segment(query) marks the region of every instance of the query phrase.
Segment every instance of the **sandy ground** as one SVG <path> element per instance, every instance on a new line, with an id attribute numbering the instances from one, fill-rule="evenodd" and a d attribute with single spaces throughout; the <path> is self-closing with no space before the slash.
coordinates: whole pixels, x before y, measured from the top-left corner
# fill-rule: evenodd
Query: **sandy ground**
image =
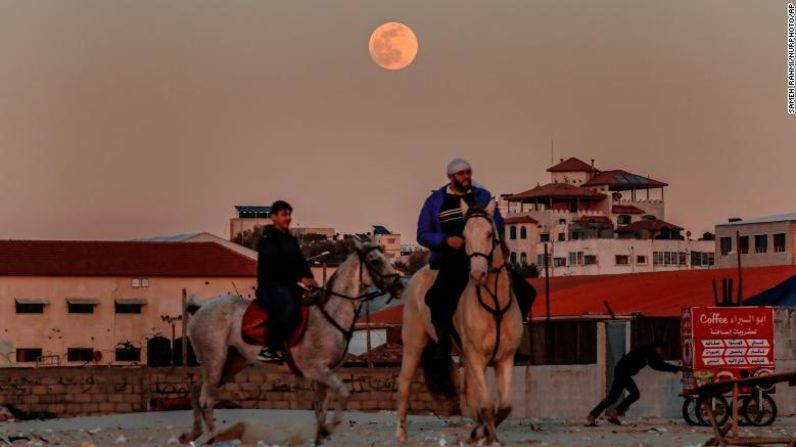
<path id="1" fill-rule="evenodd" d="M 159 446 L 178 445 L 177 437 L 190 427 L 190 413 L 185 411 L 126 414 L 96 417 L 85 417 L 40 421 L 11 422 L 0 424 L 0 445 L 28 446 L 49 445 L 78 446 Z M 499 431 L 503 445 L 521 446 L 701 446 L 710 436 L 710 428 L 690 427 L 681 421 L 657 419 L 630 419 L 621 428 L 603 422 L 596 428 L 582 427 L 581 421 L 535 420 L 542 430 L 532 432 L 530 421 L 512 420 L 501 426 Z M 233 441 L 222 445 L 255 445 L 264 446 L 309 445 L 314 431 L 314 418 L 310 411 L 270 410 L 216 410 L 216 421 L 222 427 L 243 421 L 250 428 L 243 442 Z M 343 447 L 397 445 L 394 437 L 395 425 L 393 412 L 368 413 L 350 412 L 346 414 L 345 422 L 326 445 Z M 442 419 L 434 416 L 409 416 L 409 446 L 458 446 L 469 433 L 468 420 L 458 417 Z M 796 417 L 779 418 L 773 427 L 752 430 L 742 427 L 742 434 L 777 436 L 787 435 L 796 436 Z M 16 436 L 28 437 L 8 443 L 8 439 Z"/>

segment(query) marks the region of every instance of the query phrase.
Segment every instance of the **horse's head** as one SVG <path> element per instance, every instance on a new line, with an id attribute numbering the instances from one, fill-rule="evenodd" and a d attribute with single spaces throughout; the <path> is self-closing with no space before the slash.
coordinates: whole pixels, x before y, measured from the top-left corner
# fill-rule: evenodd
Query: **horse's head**
<path id="1" fill-rule="evenodd" d="M 486 208 L 470 207 L 466 212 L 466 221 L 463 233 L 465 244 L 465 250 L 470 260 L 470 275 L 472 280 L 479 284 L 485 283 L 495 249 L 499 244 L 498 234 L 492 218 L 496 205 L 493 199 Z"/>
<path id="2" fill-rule="evenodd" d="M 363 267 L 363 273 L 362 278 L 363 286 L 374 286 L 383 291 L 390 293 L 391 298 L 399 298 L 403 290 L 403 284 L 401 280 L 400 275 L 395 269 L 379 245 L 371 241 L 361 242 L 355 239 L 355 248 Z"/>

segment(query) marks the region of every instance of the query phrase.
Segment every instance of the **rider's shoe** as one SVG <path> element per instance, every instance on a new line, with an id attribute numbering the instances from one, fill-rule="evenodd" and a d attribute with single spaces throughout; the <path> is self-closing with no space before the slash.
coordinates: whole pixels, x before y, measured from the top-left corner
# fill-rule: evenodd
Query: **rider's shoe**
<path id="1" fill-rule="evenodd" d="M 588 427 L 597 427 L 596 418 L 590 414 L 586 418 L 586 422 L 585 426 Z"/>
<path id="2" fill-rule="evenodd" d="M 271 349 L 267 347 L 261 350 L 257 357 L 260 361 L 272 363 L 281 363 L 285 360 L 282 355 L 279 351 Z"/>
<path id="3" fill-rule="evenodd" d="M 619 418 L 619 413 L 614 409 L 610 409 L 606 411 L 605 416 L 606 420 L 611 423 L 617 425 L 622 425 L 622 423 L 620 419 Z"/>

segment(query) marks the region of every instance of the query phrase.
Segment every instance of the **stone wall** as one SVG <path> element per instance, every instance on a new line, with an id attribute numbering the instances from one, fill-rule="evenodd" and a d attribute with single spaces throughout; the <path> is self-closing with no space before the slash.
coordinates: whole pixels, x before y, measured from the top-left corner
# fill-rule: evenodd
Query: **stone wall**
<path id="1" fill-rule="evenodd" d="M 6 368 L 0 369 L 0 405 L 11 404 L 25 411 L 48 411 L 60 416 L 94 415 L 167 409 L 185 408 L 189 401 L 191 385 L 199 379 L 199 368 Z M 310 382 L 275 368 L 261 367 L 246 369 L 237 375 L 235 381 L 221 388 L 219 406 L 246 408 L 281 409 L 311 409 L 314 395 Z M 353 393 L 347 409 L 369 411 L 396 410 L 396 401 L 398 368 L 343 368 L 337 373 Z M 448 414 L 458 412 L 458 401 L 438 402 L 432 399 L 422 380 L 422 374 L 417 374 L 413 386 L 413 397 L 409 407 L 413 413 L 435 412 Z"/>

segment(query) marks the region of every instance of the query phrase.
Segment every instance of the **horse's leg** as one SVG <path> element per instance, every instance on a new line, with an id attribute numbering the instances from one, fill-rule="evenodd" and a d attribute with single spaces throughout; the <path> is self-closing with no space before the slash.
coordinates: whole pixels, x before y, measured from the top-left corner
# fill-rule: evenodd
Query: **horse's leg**
<path id="1" fill-rule="evenodd" d="M 221 376 L 226 367 L 227 353 L 227 347 L 223 346 L 206 356 L 201 364 L 202 380 L 202 386 L 199 399 L 200 407 L 208 433 L 214 432 L 215 428 L 213 413 L 215 403 L 221 383 Z"/>
<path id="2" fill-rule="evenodd" d="M 322 430 L 326 434 L 325 438 L 330 436 L 341 423 L 350 397 L 350 393 L 343 381 L 327 368 L 323 367 L 323 371 L 319 371 L 312 373 L 309 371 L 305 371 L 306 376 L 311 378 L 330 389 L 337 398 L 337 405 L 332 421 L 324 424 L 317 429 L 320 434 Z"/>
<path id="3" fill-rule="evenodd" d="M 483 422 L 480 417 L 478 409 L 478 399 L 476 395 L 475 388 L 471 383 L 471 380 L 468 379 L 468 371 L 465 369 L 464 379 L 465 401 L 475 425 L 470 434 L 471 440 L 476 441 L 480 440 L 485 436 L 483 428 Z"/>
<path id="4" fill-rule="evenodd" d="M 512 410 L 511 400 L 513 364 L 513 356 L 508 356 L 496 362 L 495 367 L 496 380 L 498 395 L 498 407 L 496 415 L 495 426 L 499 426 L 508 416 Z"/>
<path id="5" fill-rule="evenodd" d="M 398 425 L 396 435 L 399 442 L 404 442 L 407 437 L 406 431 L 407 425 L 407 414 L 412 382 L 422 355 L 422 352 L 428 340 L 428 336 L 423 328 L 420 327 L 415 330 L 406 330 L 403 335 L 404 343 L 401 368 L 398 380 Z"/>
<path id="6" fill-rule="evenodd" d="M 315 444 L 318 445 L 331 434 L 326 429 L 327 398 L 329 387 L 323 383 L 317 382 L 315 384 L 315 392 L 314 409 L 317 425 Z"/>
<path id="7" fill-rule="evenodd" d="M 474 388 L 473 391 L 477 400 L 477 405 L 476 416 L 483 422 L 486 438 L 486 442 L 491 445 L 497 441 L 495 426 L 495 420 L 494 409 L 486 381 L 485 370 L 486 370 L 485 359 L 476 359 L 475 356 L 470 356 L 466 358 L 465 367 L 467 369 L 468 383 Z"/>
<path id="8" fill-rule="evenodd" d="M 202 412 L 199 401 L 202 384 L 203 383 L 199 382 L 192 385 L 191 390 L 191 403 L 193 418 L 193 422 L 192 431 L 189 433 L 185 433 L 179 437 L 180 443 L 187 444 L 196 439 L 202 434 Z"/>

